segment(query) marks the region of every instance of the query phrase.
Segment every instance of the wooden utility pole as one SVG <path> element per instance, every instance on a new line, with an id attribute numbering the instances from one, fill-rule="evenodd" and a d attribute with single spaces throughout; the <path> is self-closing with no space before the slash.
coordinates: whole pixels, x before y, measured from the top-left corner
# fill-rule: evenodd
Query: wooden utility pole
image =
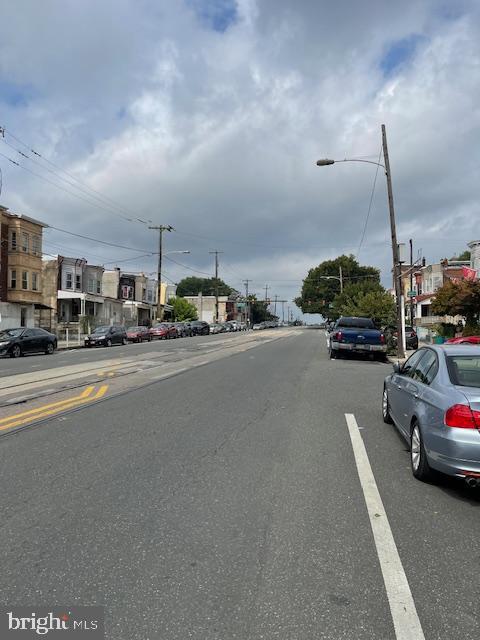
<path id="1" fill-rule="evenodd" d="M 339 266 L 339 275 L 340 289 L 340 293 L 343 293 L 343 271 L 341 266 Z"/>
<path id="2" fill-rule="evenodd" d="M 397 335 L 397 356 L 403 359 L 405 355 L 404 348 L 404 334 L 402 314 L 403 314 L 402 303 L 402 294 L 401 271 L 399 257 L 399 250 L 397 241 L 393 194 L 391 175 L 385 125 L 382 123 L 382 136 L 383 152 L 385 164 L 385 171 L 387 182 L 387 186 L 389 210 L 392 248 L 394 285 L 396 297 Z"/>
<path id="3" fill-rule="evenodd" d="M 164 309 L 161 303 L 161 281 L 162 261 L 163 239 L 163 232 L 166 231 L 170 232 L 174 230 L 171 225 L 159 225 L 157 226 L 150 226 L 147 228 L 159 231 L 159 240 L 158 263 L 157 276 L 158 280 L 157 287 L 157 321 L 161 322 L 163 318 L 163 313 Z"/>
<path id="4" fill-rule="evenodd" d="M 218 275 L 218 255 L 224 253 L 221 251 L 216 250 L 208 252 L 211 255 L 215 255 L 215 323 L 219 323 L 219 299 L 218 301 L 219 296 Z"/>
<path id="5" fill-rule="evenodd" d="M 265 303 L 267 306 L 268 296 L 268 292 L 269 286 L 267 283 L 265 286 Z"/>
<path id="6" fill-rule="evenodd" d="M 248 327 L 249 325 L 250 327 L 250 314 L 249 293 L 249 284 L 252 280 L 247 279 L 242 282 L 245 286 L 246 296 L 245 317 L 245 321 Z"/>

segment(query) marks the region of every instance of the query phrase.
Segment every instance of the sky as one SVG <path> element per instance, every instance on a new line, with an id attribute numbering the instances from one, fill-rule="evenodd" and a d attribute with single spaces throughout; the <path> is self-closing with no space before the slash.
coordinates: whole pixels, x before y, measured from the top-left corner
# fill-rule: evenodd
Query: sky
<path id="1" fill-rule="evenodd" d="M 174 231 L 165 234 L 164 276 L 175 283 L 188 275 L 214 275 L 213 250 L 219 250 L 220 277 L 241 292 L 246 278 L 251 292 L 283 300 L 301 317 L 293 302 L 309 269 L 343 253 L 356 255 L 360 262 L 380 268 L 384 285 L 390 286 L 391 253 L 385 175 L 372 164 L 346 163 L 317 168 L 317 158 L 379 160 L 382 124 L 386 124 L 399 242 L 413 240 L 415 257 L 423 255 L 429 263 L 464 251 L 468 242 L 480 237 L 478 183 L 480 156 L 480 4 L 474 0 L 404 0 L 400 3 L 377 0 L 295 0 L 43 0 L 25 0 L 2 5 L 3 32 L 0 41 L 0 125 L 6 131 L 0 139 L 1 203 L 14 212 L 29 215 L 56 227 L 45 230 L 44 253 L 84 257 L 91 263 L 133 271 L 156 272 L 158 234 L 148 226 L 172 224 Z M 169 253 L 189 250 L 189 255 Z"/>

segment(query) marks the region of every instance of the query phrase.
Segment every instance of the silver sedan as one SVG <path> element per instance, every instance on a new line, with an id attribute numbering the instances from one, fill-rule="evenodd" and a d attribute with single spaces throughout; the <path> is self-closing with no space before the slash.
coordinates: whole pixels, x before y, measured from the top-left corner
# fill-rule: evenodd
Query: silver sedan
<path id="1" fill-rule="evenodd" d="M 385 422 L 394 424 L 410 445 L 412 473 L 419 480 L 428 480 L 434 470 L 465 479 L 470 486 L 480 485 L 480 346 L 462 345 L 433 345 L 417 350 L 402 366 L 395 364 L 393 373 L 384 380 L 382 406 L 383 418 Z"/>

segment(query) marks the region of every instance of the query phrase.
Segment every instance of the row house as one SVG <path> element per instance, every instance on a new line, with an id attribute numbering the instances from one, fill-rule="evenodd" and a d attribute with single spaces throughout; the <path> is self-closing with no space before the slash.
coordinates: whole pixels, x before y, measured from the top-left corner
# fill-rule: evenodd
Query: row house
<path id="1" fill-rule="evenodd" d="M 36 312 L 44 308 L 42 289 L 42 250 L 43 230 L 49 225 L 25 215 L 11 213 L 8 208 L 0 205 L 0 328 L 29 327 L 35 326 Z"/>
<path id="2" fill-rule="evenodd" d="M 150 325 L 154 320 L 156 311 L 157 297 L 157 282 L 143 274 L 135 274 L 121 273 L 120 269 L 117 268 L 113 270 L 105 271 L 104 276 L 104 281 L 105 293 L 122 301 L 125 325 Z"/>

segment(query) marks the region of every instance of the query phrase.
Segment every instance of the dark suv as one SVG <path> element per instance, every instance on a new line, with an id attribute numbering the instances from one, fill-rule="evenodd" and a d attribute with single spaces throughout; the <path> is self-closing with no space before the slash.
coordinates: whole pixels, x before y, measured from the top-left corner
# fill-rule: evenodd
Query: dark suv
<path id="1" fill-rule="evenodd" d="M 95 329 L 90 335 L 85 338 L 85 347 L 100 346 L 110 347 L 114 344 L 121 344 L 126 345 L 128 341 L 127 333 L 125 327 L 121 326 L 110 326 L 101 326 Z"/>
<path id="2" fill-rule="evenodd" d="M 190 325 L 192 332 L 193 335 L 209 335 L 210 331 L 210 328 L 208 323 L 204 321 L 191 321 Z"/>

